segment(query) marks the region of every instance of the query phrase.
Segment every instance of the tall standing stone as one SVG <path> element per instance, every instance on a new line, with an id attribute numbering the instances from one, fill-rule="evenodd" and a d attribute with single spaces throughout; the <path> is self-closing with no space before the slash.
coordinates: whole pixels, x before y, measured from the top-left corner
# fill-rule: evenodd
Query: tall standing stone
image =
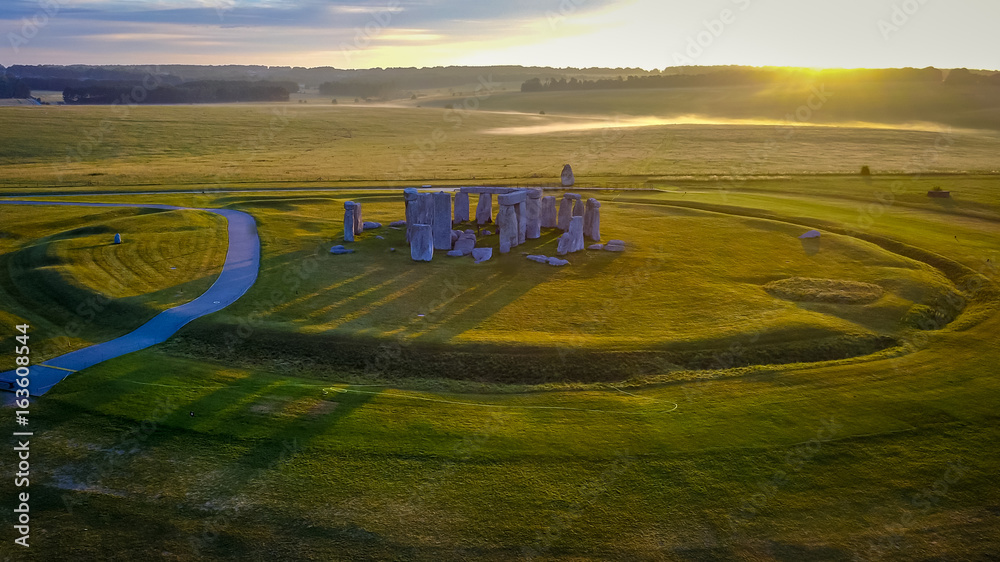
<path id="1" fill-rule="evenodd" d="M 469 194 L 465 192 L 460 191 L 455 193 L 454 208 L 454 223 L 468 222 L 470 217 L 470 201 Z"/>
<path id="2" fill-rule="evenodd" d="M 493 206 L 493 198 L 492 194 L 486 193 L 480 193 L 478 199 L 476 214 L 476 220 L 477 224 L 482 225 L 488 224 L 492 222 Z"/>
<path id="3" fill-rule="evenodd" d="M 349 242 L 354 242 L 355 238 L 355 204 L 350 201 L 344 203 L 345 212 L 344 217 L 344 241 Z"/>
<path id="4" fill-rule="evenodd" d="M 584 218 L 580 216 L 576 216 L 571 219 L 568 231 L 560 237 L 557 248 L 557 255 L 563 255 L 575 252 L 582 251 L 585 247 L 583 231 L 583 224 Z"/>
<path id="5" fill-rule="evenodd" d="M 518 222 L 514 205 L 501 205 L 498 213 L 496 222 L 499 230 L 499 248 L 501 253 L 508 253 L 514 247 L 518 246 Z"/>
<path id="6" fill-rule="evenodd" d="M 415 216 L 419 194 L 416 188 L 406 188 L 404 191 L 405 215 L 406 229 L 406 240 L 408 243 L 411 239 L 411 226 L 416 223 Z"/>
<path id="7" fill-rule="evenodd" d="M 556 228 L 558 224 L 556 205 L 556 198 L 553 196 L 546 196 L 541 199 L 541 228 Z"/>
<path id="8" fill-rule="evenodd" d="M 446 192 L 433 193 L 433 214 L 432 228 L 435 250 L 452 250 L 452 217 L 451 194 Z"/>
<path id="9" fill-rule="evenodd" d="M 557 227 L 561 230 L 565 231 L 568 230 L 570 221 L 573 215 L 574 200 L 578 199 L 579 195 L 569 193 L 565 193 L 560 203 L 557 223 Z"/>
<path id="10" fill-rule="evenodd" d="M 362 233 L 364 229 L 362 215 L 362 209 L 360 203 L 354 202 L 354 231 L 356 235 Z"/>
<path id="11" fill-rule="evenodd" d="M 410 244 L 411 250 L 411 258 L 415 261 L 423 261 L 428 262 L 433 260 L 434 248 L 432 226 L 428 224 L 415 224 L 413 227 L 413 237 Z"/>
<path id="12" fill-rule="evenodd" d="M 561 185 L 564 187 L 572 187 L 575 183 L 575 179 L 572 168 L 569 164 L 565 164 L 562 170 L 561 177 Z"/>
<path id="13" fill-rule="evenodd" d="M 415 224 L 421 224 L 432 225 L 434 218 L 434 207 L 433 194 L 429 193 L 420 193 L 417 200 L 416 213 L 414 218 Z"/>
<path id="14" fill-rule="evenodd" d="M 526 240 L 528 216 L 527 207 L 527 198 L 514 207 L 518 221 L 518 244 L 524 244 Z"/>
<path id="15" fill-rule="evenodd" d="M 582 198 L 578 197 L 575 201 L 572 213 L 572 216 L 581 216 L 581 217 L 585 215 L 585 206 Z"/>
<path id="16" fill-rule="evenodd" d="M 583 228 L 585 236 L 596 242 L 600 240 L 600 213 L 601 203 L 593 198 L 589 198 L 586 203 L 586 208 L 584 216 L 584 223 Z"/>
<path id="17" fill-rule="evenodd" d="M 541 190 L 529 190 L 526 203 L 527 207 L 526 239 L 538 239 L 541 235 Z"/>

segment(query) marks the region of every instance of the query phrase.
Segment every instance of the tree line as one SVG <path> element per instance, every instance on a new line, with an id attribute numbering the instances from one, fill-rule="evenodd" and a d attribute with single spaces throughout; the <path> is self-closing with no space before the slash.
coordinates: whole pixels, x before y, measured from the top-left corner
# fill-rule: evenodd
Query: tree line
<path id="1" fill-rule="evenodd" d="M 74 85 L 65 87 L 63 91 L 64 102 L 68 104 L 112 104 L 116 103 L 157 104 L 173 104 L 288 101 L 291 93 L 298 92 L 298 83 L 289 82 L 247 81 L 197 81 L 178 84 L 160 83 L 156 81 L 148 80 L 142 82 L 96 81 L 79 81 Z"/>
<path id="2" fill-rule="evenodd" d="M 0 99 L 7 99 L 11 98 L 24 99 L 31 97 L 31 88 L 26 82 L 20 79 L 6 76 L 7 75 L 0 75 Z"/>

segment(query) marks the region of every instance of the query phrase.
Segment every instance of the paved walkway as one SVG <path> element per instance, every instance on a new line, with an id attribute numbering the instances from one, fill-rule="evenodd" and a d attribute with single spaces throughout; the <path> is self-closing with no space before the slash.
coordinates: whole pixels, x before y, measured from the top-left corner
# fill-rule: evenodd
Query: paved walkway
<path id="1" fill-rule="evenodd" d="M 1 200 L 0 204 L 21 205 L 148 208 L 170 210 L 203 210 L 223 216 L 227 220 L 229 244 L 223 270 L 212 286 L 203 294 L 190 302 L 165 310 L 135 330 L 116 339 L 62 355 L 31 367 L 29 390 L 32 397 L 40 396 L 71 374 L 102 362 L 164 342 L 186 324 L 197 318 L 221 310 L 236 301 L 254 284 L 259 271 L 260 243 L 254 219 L 247 213 L 225 209 L 196 209 L 166 205 L 143 205 L 131 204 L 15 201 Z M 16 379 L 14 370 L 0 373 L 0 388 L 8 388 L 7 383 Z M 4 393 L 4 403 L 9 402 L 13 395 Z M 46 335 L 29 332 L 35 338 L 42 339 Z"/>

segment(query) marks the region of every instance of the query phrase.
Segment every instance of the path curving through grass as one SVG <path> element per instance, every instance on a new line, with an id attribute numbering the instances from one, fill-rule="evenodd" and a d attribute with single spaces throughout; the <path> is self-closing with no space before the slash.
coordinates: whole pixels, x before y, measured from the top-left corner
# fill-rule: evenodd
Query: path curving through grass
<path id="1" fill-rule="evenodd" d="M 104 361 L 147 348 L 165 341 L 185 325 L 198 318 L 223 309 L 239 299 L 256 281 L 260 264 L 260 242 L 254 218 L 245 212 L 227 209 L 197 209 L 168 205 L 107 203 L 20 201 L 0 201 L 4 205 L 30 205 L 144 208 L 166 210 L 201 210 L 217 214 L 226 219 L 229 243 L 222 273 L 205 293 L 187 303 L 165 310 L 135 330 L 118 338 L 97 344 L 50 359 L 31 367 L 29 388 L 31 396 L 40 396 L 71 374 Z M 16 371 L 0 372 L 0 388 L 7 390 L 12 389 Z"/>

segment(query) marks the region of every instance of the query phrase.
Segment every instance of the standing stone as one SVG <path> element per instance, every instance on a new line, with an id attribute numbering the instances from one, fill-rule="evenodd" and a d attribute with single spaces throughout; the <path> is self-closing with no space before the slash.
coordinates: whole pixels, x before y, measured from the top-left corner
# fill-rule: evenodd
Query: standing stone
<path id="1" fill-rule="evenodd" d="M 518 221 L 518 244 L 525 244 L 526 239 L 528 219 L 527 204 L 527 199 L 519 203 L 515 208 L 516 214 Z"/>
<path id="2" fill-rule="evenodd" d="M 415 261 L 432 261 L 433 257 L 434 249 L 432 226 L 428 224 L 415 224 L 413 227 L 413 237 L 411 241 L 411 258 Z"/>
<path id="3" fill-rule="evenodd" d="M 415 224 L 421 224 L 432 225 L 434 218 L 434 207 L 433 194 L 429 193 L 422 193 L 418 196 L 414 221 Z"/>
<path id="4" fill-rule="evenodd" d="M 409 242 L 411 238 L 411 225 L 416 223 L 415 217 L 419 193 L 416 188 L 406 188 L 404 191 L 405 215 L 406 237 L 407 242 Z"/>
<path id="5" fill-rule="evenodd" d="M 361 234 L 364 230 L 364 222 L 362 218 L 362 209 L 360 203 L 355 202 L 354 205 L 354 231 L 356 235 Z"/>
<path id="6" fill-rule="evenodd" d="M 575 201 L 572 213 L 572 216 L 584 216 L 585 212 L 585 206 L 582 198 L 578 196 Z"/>
<path id="7" fill-rule="evenodd" d="M 553 196 L 546 196 L 541 199 L 541 228 L 556 228 L 558 224 L 556 206 L 556 198 Z"/>
<path id="8" fill-rule="evenodd" d="M 600 213 L 601 203 L 593 197 L 587 200 L 584 218 L 584 235 L 595 242 L 600 240 Z"/>
<path id="9" fill-rule="evenodd" d="M 565 231 L 569 229 L 570 220 L 573 215 L 574 200 L 579 199 L 579 195 L 569 193 L 565 193 L 560 204 L 557 222 L 557 227 L 561 230 Z"/>
<path id="10" fill-rule="evenodd" d="M 120 233 L 116 233 L 116 235 L 114 237 L 114 244 L 122 244 L 122 237 Z"/>
<path id="11" fill-rule="evenodd" d="M 356 209 L 353 202 L 347 201 L 344 205 L 345 209 L 344 220 L 344 242 L 354 242 L 355 238 L 355 213 Z"/>
<path id="12" fill-rule="evenodd" d="M 562 170 L 561 177 L 561 185 L 564 187 L 572 187 L 575 183 L 575 178 L 571 167 L 569 164 L 565 164 Z"/>
<path id="13" fill-rule="evenodd" d="M 477 224 L 482 225 L 488 224 L 492 222 L 493 206 L 493 198 L 492 194 L 486 193 L 479 194 L 476 213 L 476 220 Z"/>
<path id="14" fill-rule="evenodd" d="M 454 223 L 468 222 L 470 217 L 470 199 L 468 193 L 459 191 L 455 193 L 454 208 Z"/>
<path id="15" fill-rule="evenodd" d="M 527 216 L 526 233 L 525 235 L 526 239 L 538 239 L 541 235 L 541 190 L 530 190 L 528 193 L 528 198 L 526 202 L 527 207 L 526 212 Z"/>
<path id="16" fill-rule="evenodd" d="M 557 250 L 557 255 L 563 255 L 583 250 L 585 246 L 583 232 L 583 217 L 572 217 L 568 231 L 561 236 L 558 243 Z"/>
<path id="17" fill-rule="evenodd" d="M 502 205 L 498 214 L 496 222 L 499 229 L 499 249 L 501 253 L 508 253 L 514 247 L 518 246 L 518 225 L 515 206 L 511 205 Z"/>
<path id="18" fill-rule="evenodd" d="M 433 202 L 433 219 L 431 223 L 434 240 L 434 250 L 452 250 L 452 218 L 451 195 L 445 191 L 432 194 Z"/>

